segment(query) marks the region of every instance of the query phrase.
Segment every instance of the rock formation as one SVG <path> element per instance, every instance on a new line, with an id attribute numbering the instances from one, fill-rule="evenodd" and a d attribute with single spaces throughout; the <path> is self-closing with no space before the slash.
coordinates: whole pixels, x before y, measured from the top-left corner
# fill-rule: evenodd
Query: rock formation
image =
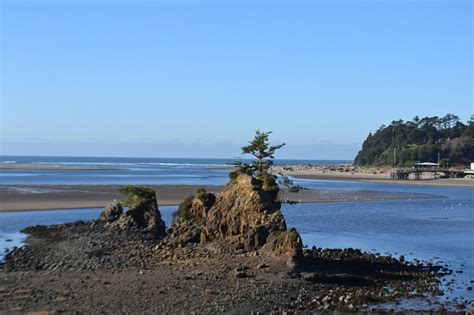
<path id="1" fill-rule="evenodd" d="M 193 200 L 190 210 L 190 214 L 199 222 L 205 222 L 208 213 L 211 208 L 216 202 L 216 198 L 214 194 L 206 192 L 205 190 L 201 189 Z"/>
<path id="2" fill-rule="evenodd" d="M 168 233 L 175 241 L 183 244 L 190 243 L 199 243 L 202 239 L 202 235 L 205 225 L 207 214 L 215 202 L 216 198 L 214 194 L 206 192 L 204 189 L 200 189 L 196 195 L 197 196 L 190 195 L 181 203 L 178 209 L 174 214 L 172 226 L 168 231 Z"/>
<path id="3" fill-rule="evenodd" d="M 270 234 L 266 240 L 266 242 L 263 247 L 262 251 L 269 253 L 277 257 L 297 258 L 303 256 L 302 247 L 302 241 L 296 229 L 292 228 L 292 229 L 285 231 L 277 231 Z"/>
<path id="4" fill-rule="evenodd" d="M 123 209 L 122 205 L 118 202 L 117 201 L 113 201 L 113 202 L 106 206 L 100 215 L 99 220 L 99 221 L 108 222 L 112 222 L 118 219 L 123 213 Z"/>
<path id="5" fill-rule="evenodd" d="M 288 230 L 283 216 L 280 210 L 281 204 L 276 198 L 278 191 L 274 189 L 276 184 L 271 176 L 272 183 L 268 178 L 258 179 L 250 175 L 241 173 L 234 177 L 226 186 L 208 213 L 205 222 L 204 237 L 206 241 L 222 239 L 232 243 L 243 245 L 246 250 L 256 250 L 263 248 L 263 252 L 274 254 L 275 256 L 295 259 L 300 257 L 302 253 L 301 239 L 295 229 Z"/>
<path id="6" fill-rule="evenodd" d="M 285 220 L 280 210 L 281 202 L 277 199 L 278 187 L 273 176 L 269 174 L 257 178 L 251 175 L 239 172 L 226 186 L 217 199 L 213 194 L 200 189 L 195 196 L 191 195 L 182 202 L 174 215 L 171 227 L 165 232 L 165 225 L 159 212 L 154 190 L 144 187 L 137 187 L 129 186 L 119 190 L 130 198 L 124 202 L 129 208 L 124 214 L 120 203 L 115 202 L 106 207 L 100 217 L 99 221 L 104 222 L 108 228 L 121 230 L 137 228 L 163 237 L 166 233 L 170 242 L 176 244 L 200 243 L 216 241 L 223 241 L 236 247 L 249 251 L 259 250 L 263 253 L 278 257 L 287 258 L 294 260 L 302 256 L 302 241 L 295 229 L 287 230 Z"/>
<path id="7" fill-rule="evenodd" d="M 120 189 L 120 192 L 127 195 L 129 197 L 124 203 L 128 206 L 128 210 L 124 214 L 121 204 L 117 202 L 113 202 L 104 209 L 100 216 L 99 220 L 108 224 L 107 226 L 112 229 L 123 229 L 137 228 L 144 231 L 149 232 L 157 236 L 164 236 L 166 227 L 159 211 L 155 192 L 151 189 L 146 187 L 128 186 Z"/>

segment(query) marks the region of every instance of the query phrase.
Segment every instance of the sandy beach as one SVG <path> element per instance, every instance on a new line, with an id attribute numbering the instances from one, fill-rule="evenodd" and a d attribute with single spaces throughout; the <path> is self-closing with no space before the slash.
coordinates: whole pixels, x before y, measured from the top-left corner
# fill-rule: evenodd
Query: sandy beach
<path id="1" fill-rule="evenodd" d="M 423 180 L 394 180 L 390 179 L 390 168 L 361 168 L 348 165 L 288 165 L 286 166 L 273 166 L 273 172 L 287 175 L 295 178 L 323 180 L 335 180 L 366 181 L 387 184 L 421 185 L 434 186 L 474 187 L 474 179 L 462 178 L 434 178 L 429 174 L 425 174 Z"/>
<path id="2" fill-rule="evenodd" d="M 120 185 L 0 185 L 0 211 L 50 210 L 51 209 L 67 209 L 97 207 L 103 207 L 115 199 L 122 200 L 127 198 L 118 192 Z M 160 205 L 174 205 L 178 204 L 186 197 L 191 194 L 195 194 L 198 187 L 203 187 L 207 190 L 213 192 L 218 192 L 223 188 L 219 186 L 168 185 L 151 185 L 150 187 L 156 191 Z"/>
<path id="3" fill-rule="evenodd" d="M 121 185 L 106 184 L 102 185 L 93 185 L 89 184 L 73 185 L 59 184 L 55 185 L 43 184 L 2 184 L 0 188 L 0 211 L 19 211 L 88 208 L 101 208 L 114 200 L 121 200 L 126 197 L 117 192 Z M 414 180 L 395 181 L 390 179 L 390 168 L 362 168 L 342 164 L 340 165 L 296 165 L 274 166 L 272 172 L 285 174 L 296 178 L 307 179 L 357 181 L 364 181 L 389 184 L 444 186 L 474 187 L 474 179 L 436 179 Z M 373 201 L 406 200 L 424 198 L 436 198 L 440 196 L 361 190 L 352 190 L 304 189 L 300 193 L 285 195 L 284 199 L 300 202 L 350 202 Z M 176 205 L 189 195 L 195 193 L 200 186 L 179 184 L 169 185 L 147 185 L 156 191 L 159 205 Z M 19 169 L 84 170 L 104 170 L 100 168 L 75 166 L 66 166 L 1 163 L 0 167 L 4 169 Z M 224 186 L 201 186 L 209 191 L 217 193 L 221 191 Z"/>
<path id="4" fill-rule="evenodd" d="M 120 185 L 0 185 L 0 211 L 20 211 L 66 209 L 103 207 L 114 200 L 122 200 L 126 197 L 118 192 Z M 443 198 L 439 196 L 424 194 L 402 193 L 386 192 L 366 190 L 340 190 L 318 189 L 305 189 L 297 194 L 285 194 L 285 198 L 293 201 L 310 203 L 321 202 L 355 202 L 401 200 L 435 198 Z M 195 194 L 198 188 L 202 187 L 210 192 L 219 193 L 224 186 L 173 185 L 146 185 L 156 191 L 159 205 L 177 205 L 186 197 L 191 194 Z"/>

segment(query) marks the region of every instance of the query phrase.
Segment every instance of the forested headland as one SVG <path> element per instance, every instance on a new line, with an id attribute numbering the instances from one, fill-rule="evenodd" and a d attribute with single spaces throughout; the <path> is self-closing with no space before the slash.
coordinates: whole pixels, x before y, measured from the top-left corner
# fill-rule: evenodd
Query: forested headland
<path id="1" fill-rule="evenodd" d="M 356 165 L 367 166 L 392 165 L 397 166 L 410 166 L 417 162 L 438 162 L 438 156 L 442 167 L 466 165 L 474 161 L 474 115 L 465 124 L 459 117 L 453 114 L 448 114 L 443 117 L 428 117 L 420 118 L 416 116 L 410 121 L 396 120 L 387 126 L 383 125 L 374 133 L 370 133 L 363 143 L 362 148 L 357 155 L 354 162 Z"/>

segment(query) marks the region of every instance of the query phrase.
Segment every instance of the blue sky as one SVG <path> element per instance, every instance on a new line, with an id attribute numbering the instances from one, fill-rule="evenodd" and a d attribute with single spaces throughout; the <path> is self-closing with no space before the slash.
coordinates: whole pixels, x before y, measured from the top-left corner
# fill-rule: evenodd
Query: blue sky
<path id="1" fill-rule="evenodd" d="M 1 154 L 190 157 L 234 157 L 256 129 L 272 130 L 274 141 L 284 141 L 289 145 L 279 154 L 280 158 L 352 159 L 368 133 L 393 120 L 454 113 L 466 121 L 473 112 L 472 57 L 473 7 L 470 1 L 149 1 L 1 1 Z"/>

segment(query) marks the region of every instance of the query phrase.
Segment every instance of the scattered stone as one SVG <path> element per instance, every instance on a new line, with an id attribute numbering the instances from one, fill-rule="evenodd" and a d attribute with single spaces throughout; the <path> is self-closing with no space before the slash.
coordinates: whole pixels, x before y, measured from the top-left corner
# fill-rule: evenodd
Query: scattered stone
<path id="1" fill-rule="evenodd" d="M 246 278 L 247 276 L 248 275 L 244 272 L 246 271 L 241 271 L 235 270 L 234 269 L 233 274 L 236 278 Z"/>
<path id="2" fill-rule="evenodd" d="M 268 264 L 264 263 L 260 264 L 257 266 L 257 269 L 262 269 L 267 268 L 270 266 Z"/>

